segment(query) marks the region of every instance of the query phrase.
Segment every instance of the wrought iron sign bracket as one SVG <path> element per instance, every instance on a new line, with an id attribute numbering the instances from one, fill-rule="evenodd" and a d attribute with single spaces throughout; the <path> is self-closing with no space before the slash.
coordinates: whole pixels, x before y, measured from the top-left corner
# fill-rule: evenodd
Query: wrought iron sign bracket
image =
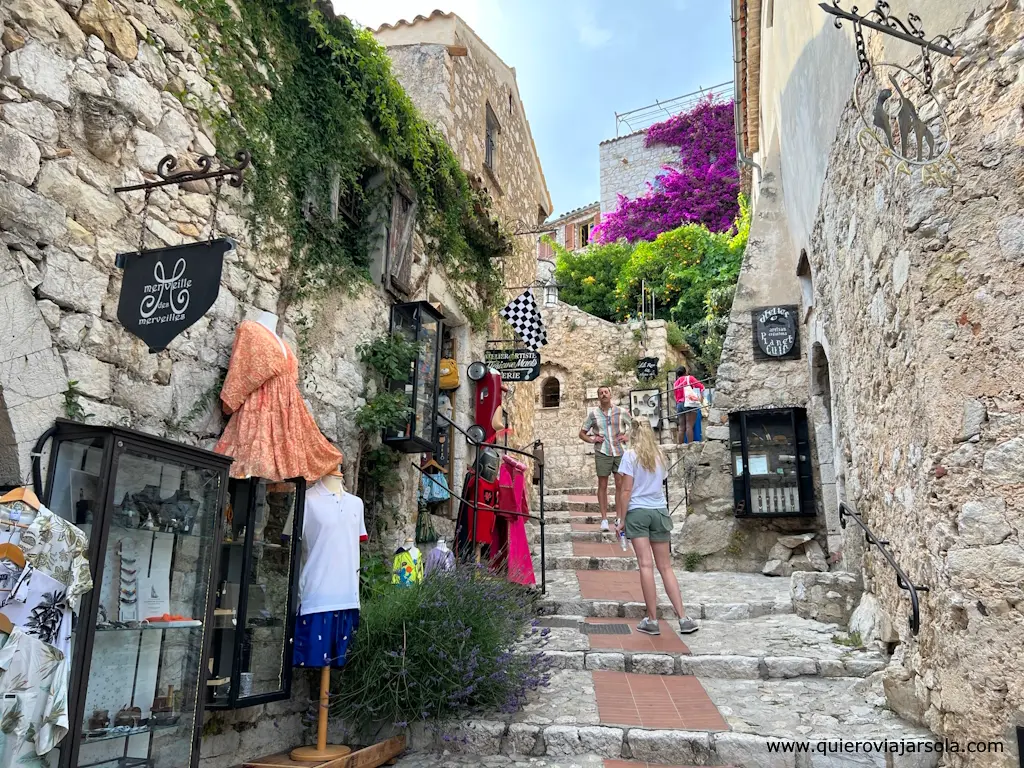
<path id="1" fill-rule="evenodd" d="M 250 166 L 251 158 L 249 151 L 241 150 L 235 156 L 236 166 L 221 165 L 217 169 L 213 169 L 215 157 L 201 155 L 197 161 L 198 169 L 190 169 L 174 172 L 179 162 L 173 155 L 164 156 L 158 163 L 156 173 L 160 177 L 158 181 L 152 181 L 134 185 L 118 187 L 114 189 L 115 194 L 143 190 L 150 190 L 166 186 L 213 179 L 226 178 L 229 185 L 237 188 L 242 186 L 244 171 Z"/>
<path id="2" fill-rule="evenodd" d="M 884 0 L 877 0 L 874 8 L 863 15 L 859 13 L 857 6 L 852 6 L 849 11 L 840 8 L 840 0 L 831 0 L 831 4 L 824 2 L 819 3 L 819 7 L 827 13 L 836 17 L 834 21 L 835 28 L 842 28 L 842 20 L 852 21 L 854 28 L 858 60 L 863 72 L 871 69 L 871 64 L 867 57 L 863 33 L 863 26 L 904 41 L 921 47 L 925 81 L 929 91 L 932 85 L 932 69 L 928 52 L 949 56 L 955 55 L 955 49 L 950 39 L 944 35 L 939 35 L 929 40 L 925 40 L 925 33 L 921 25 L 922 20 L 917 14 L 909 13 L 906 25 L 896 16 L 891 15 L 889 3 Z"/>

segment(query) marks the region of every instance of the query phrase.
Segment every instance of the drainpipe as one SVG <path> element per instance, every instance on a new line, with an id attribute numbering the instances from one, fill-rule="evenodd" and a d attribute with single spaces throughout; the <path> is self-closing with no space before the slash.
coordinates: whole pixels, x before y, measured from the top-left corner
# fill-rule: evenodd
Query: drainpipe
<path id="1" fill-rule="evenodd" d="M 742 132 L 741 128 L 742 94 L 741 70 L 740 66 L 742 59 L 740 55 L 742 40 L 739 25 L 739 0 L 731 0 L 731 19 L 733 27 L 734 63 L 734 122 L 737 163 L 755 168 L 757 172 L 757 184 L 761 183 L 762 168 L 743 152 Z"/>

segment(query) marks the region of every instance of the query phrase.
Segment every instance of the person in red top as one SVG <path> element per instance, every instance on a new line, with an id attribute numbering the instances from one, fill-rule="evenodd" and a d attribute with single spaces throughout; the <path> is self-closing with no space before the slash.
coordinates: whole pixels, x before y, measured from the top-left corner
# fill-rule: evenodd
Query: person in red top
<path id="1" fill-rule="evenodd" d="M 674 383 L 674 395 L 676 404 L 677 424 L 677 444 L 694 441 L 694 429 L 698 413 L 698 409 L 705 389 L 704 385 L 695 377 L 688 374 L 685 366 L 679 366 L 676 371 L 677 378 Z M 687 394 L 691 396 L 687 401 Z"/>

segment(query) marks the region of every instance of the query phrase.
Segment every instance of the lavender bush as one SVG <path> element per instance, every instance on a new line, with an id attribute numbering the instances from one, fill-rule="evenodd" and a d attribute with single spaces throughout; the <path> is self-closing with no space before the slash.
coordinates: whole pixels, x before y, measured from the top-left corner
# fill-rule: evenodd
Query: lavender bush
<path id="1" fill-rule="evenodd" d="M 404 727 L 413 722 L 430 720 L 441 724 L 467 715 L 518 711 L 530 691 L 547 684 L 547 665 L 538 650 L 547 631 L 533 628 L 531 598 L 528 590 L 470 566 L 461 566 L 451 573 L 432 573 L 421 584 L 403 588 L 389 584 L 365 590 L 360 624 L 345 667 L 334 686 L 330 713 L 341 718 L 354 733 L 383 725 Z"/>
<path id="2" fill-rule="evenodd" d="M 679 165 L 664 167 L 646 194 L 631 200 L 619 194 L 617 209 L 603 217 L 592 235 L 598 243 L 650 241 L 662 233 L 687 224 L 701 224 L 713 232 L 724 232 L 730 228 L 738 212 L 736 201 L 739 192 L 732 102 L 719 102 L 710 94 L 691 110 L 649 127 L 645 145 L 663 144 L 679 147 Z"/>

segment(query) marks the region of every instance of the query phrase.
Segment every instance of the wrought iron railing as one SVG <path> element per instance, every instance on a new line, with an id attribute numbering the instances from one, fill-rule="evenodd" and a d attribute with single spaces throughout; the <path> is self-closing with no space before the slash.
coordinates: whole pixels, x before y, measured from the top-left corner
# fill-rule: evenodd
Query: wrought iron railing
<path id="1" fill-rule="evenodd" d="M 839 508 L 840 524 L 845 530 L 847 518 L 853 519 L 863 530 L 867 542 L 876 546 L 886 560 L 896 573 L 898 588 L 909 592 L 912 611 L 908 621 L 911 630 L 914 635 L 918 634 L 920 626 L 920 612 L 918 592 L 925 592 L 930 589 L 926 586 L 915 586 L 896 562 L 892 554 L 888 549 L 889 541 L 877 538 L 862 519 L 844 502 L 840 502 Z"/>

